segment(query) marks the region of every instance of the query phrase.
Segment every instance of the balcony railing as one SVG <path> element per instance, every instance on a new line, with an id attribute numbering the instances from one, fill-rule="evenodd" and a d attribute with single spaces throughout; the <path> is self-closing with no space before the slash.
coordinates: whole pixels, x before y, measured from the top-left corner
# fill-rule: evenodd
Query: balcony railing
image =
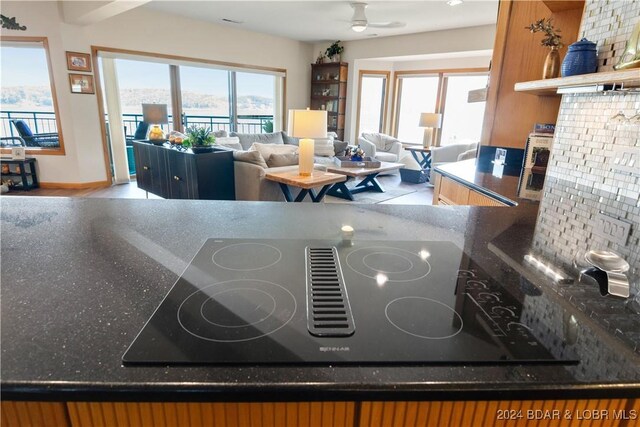
<path id="1" fill-rule="evenodd" d="M 55 112 L 29 111 L 0 111 L 0 136 L 18 136 L 17 130 L 9 121 L 14 120 L 24 120 L 31 129 L 34 134 L 45 133 L 58 133 Z M 231 131 L 232 122 L 229 116 L 187 115 L 183 115 L 183 123 L 186 128 L 194 125 L 207 127 L 214 131 L 219 130 Z M 237 115 L 237 133 L 264 133 L 264 125 L 269 121 L 273 121 L 273 115 Z M 142 120 L 142 114 L 123 114 L 123 121 L 126 138 L 132 138 L 138 125 Z M 169 115 L 169 125 L 163 125 L 165 132 L 173 128 L 173 117 Z"/>
<path id="2" fill-rule="evenodd" d="M 55 112 L 27 111 L 0 111 L 0 136 L 19 136 L 17 131 L 10 121 L 13 120 L 24 120 L 34 134 L 51 133 L 58 133 L 56 118 Z"/>

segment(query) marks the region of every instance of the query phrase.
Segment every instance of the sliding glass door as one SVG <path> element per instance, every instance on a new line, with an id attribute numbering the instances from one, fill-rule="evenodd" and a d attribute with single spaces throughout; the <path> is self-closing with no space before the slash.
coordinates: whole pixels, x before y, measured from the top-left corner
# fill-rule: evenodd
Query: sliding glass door
<path id="1" fill-rule="evenodd" d="M 232 131 L 231 108 L 229 88 L 230 82 L 230 75 L 228 71 L 219 69 L 191 66 L 179 66 L 183 121 L 184 128 L 194 126 L 201 126 L 209 128 L 214 131 L 221 130 Z"/>

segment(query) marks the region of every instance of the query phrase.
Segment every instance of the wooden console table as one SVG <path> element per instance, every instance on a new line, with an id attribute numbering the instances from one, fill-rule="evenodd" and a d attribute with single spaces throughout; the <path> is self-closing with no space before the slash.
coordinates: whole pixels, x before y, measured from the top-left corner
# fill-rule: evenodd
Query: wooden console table
<path id="1" fill-rule="evenodd" d="M 38 188 L 39 186 L 35 164 L 37 160 L 34 158 L 27 158 L 22 160 L 8 159 L 1 159 L 1 165 L 9 165 L 10 171 L 9 173 L 2 173 L 2 178 L 20 177 L 21 183 L 14 185 L 13 189 L 20 190 L 25 190 L 27 191 L 34 188 Z M 16 166 L 19 167 L 19 173 L 16 169 Z M 29 166 L 29 172 L 25 169 Z M 13 168 L 10 166 L 14 165 Z"/>

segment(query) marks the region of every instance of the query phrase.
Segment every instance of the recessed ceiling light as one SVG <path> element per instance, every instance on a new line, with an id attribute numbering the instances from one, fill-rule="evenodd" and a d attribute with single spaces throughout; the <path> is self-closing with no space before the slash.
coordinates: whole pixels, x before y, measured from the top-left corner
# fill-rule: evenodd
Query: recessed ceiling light
<path id="1" fill-rule="evenodd" d="M 232 20 L 232 19 L 223 18 L 222 21 L 229 23 L 238 24 L 243 24 L 243 22 L 241 21 Z"/>
<path id="2" fill-rule="evenodd" d="M 454 6 L 459 5 L 463 3 L 463 0 L 448 0 L 447 3 L 450 6 Z"/>

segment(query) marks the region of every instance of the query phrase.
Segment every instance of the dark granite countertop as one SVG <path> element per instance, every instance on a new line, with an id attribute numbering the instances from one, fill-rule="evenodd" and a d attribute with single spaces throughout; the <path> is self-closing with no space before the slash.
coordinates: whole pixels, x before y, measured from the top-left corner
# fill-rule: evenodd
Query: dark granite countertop
<path id="1" fill-rule="evenodd" d="M 640 396 L 640 338 L 624 333 L 640 325 L 639 317 L 628 302 L 600 296 L 592 306 L 582 304 L 595 290 L 573 284 L 558 285 L 523 260 L 521 254 L 530 253 L 537 208 L 529 204 L 511 208 L 444 207 L 340 204 L 300 204 L 163 200 L 131 200 L 3 197 L 1 215 L 2 295 L 1 304 L 2 398 L 20 400 L 179 400 L 207 401 L 272 400 L 495 399 Z M 335 238 L 345 223 L 354 226 L 357 240 L 448 240 L 464 250 L 475 264 L 524 302 L 525 315 L 534 320 L 536 337 L 554 352 L 574 351 L 582 361 L 575 365 L 314 366 L 134 367 L 122 367 L 121 356 L 207 238 Z M 563 343 L 548 341 L 550 336 L 561 336 Z M 599 314 L 611 324 L 597 321 Z"/>
<path id="2" fill-rule="evenodd" d="M 489 162 L 480 162 L 475 159 L 471 159 L 458 162 L 446 163 L 438 166 L 434 168 L 435 171 L 460 183 L 479 192 L 504 203 L 511 207 L 523 203 L 529 204 L 537 202 L 522 198 L 518 194 L 518 188 L 521 168 L 515 168 L 503 167 L 497 166 L 494 170 L 494 165 Z"/>

